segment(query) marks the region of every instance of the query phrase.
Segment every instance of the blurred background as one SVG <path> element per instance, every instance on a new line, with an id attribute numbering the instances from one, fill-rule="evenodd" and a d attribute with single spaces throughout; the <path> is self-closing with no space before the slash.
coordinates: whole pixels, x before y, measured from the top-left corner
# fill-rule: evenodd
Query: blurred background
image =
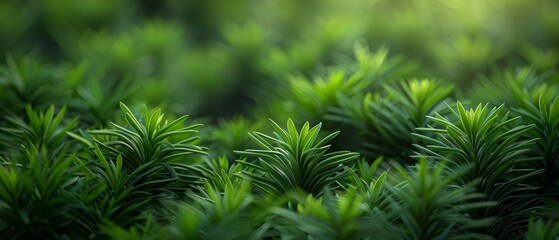
<path id="1" fill-rule="evenodd" d="M 260 127 L 269 118 L 281 121 L 292 118 L 297 122 L 309 121 L 314 122 L 333 120 L 332 114 L 349 98 L 379 89 L 380 85 L 404 79 L 419 78 L 433 79 L 454 85 L 453 99 L 469 99 L 474 102 L 505 101 L 492 99 L 493 91 L 483 91 L 482 87 L 502 79 L 538 76 L 551 84 L 559 82 L 556 72 L 559 61 L 559 1 L 545 0 L 468 0 L 236 0 L 1 0 L 0 5 L 0 97 L 2 114 L 19 114 L 27 103 L 41 109 L 51 104 L 59 107 L 65 105 L 88 127 L 103 126 L 118 114 L 118 101 L 135 106 L 161 107 L 167 113 L 176 116 L 187 114 L 213 128 L 226 129 L 227 133 L 215 133 L 225 141 L 235 142 L 249 130 Z"/>

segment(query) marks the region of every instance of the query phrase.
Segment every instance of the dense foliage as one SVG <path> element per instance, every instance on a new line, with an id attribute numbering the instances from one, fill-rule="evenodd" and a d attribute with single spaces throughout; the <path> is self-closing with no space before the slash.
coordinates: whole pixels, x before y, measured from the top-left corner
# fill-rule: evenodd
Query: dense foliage
<path id="1" fill-rule="evenodd" d="M 559 2 L 550 0 L 475 0 L 469 1 L 413 0 L 264 0 L 217 1 L 175 0 L 162 1 L 100 0 L 5 0 L 0 2 L 0 139 L 0 239 L 522 239 L 559 239 Z"/>

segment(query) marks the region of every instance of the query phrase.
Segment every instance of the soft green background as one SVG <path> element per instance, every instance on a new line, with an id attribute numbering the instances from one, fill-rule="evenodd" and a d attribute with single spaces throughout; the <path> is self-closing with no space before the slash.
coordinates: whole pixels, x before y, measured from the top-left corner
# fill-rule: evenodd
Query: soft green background
<path id="1" fill-rule="evenodd" d="M 44 64 L 60 66 L 57 77 L 71 85 L 87 85 L 99 80 L 101 86 L 133 83 L 137 88 L 123 99 L 127 103 L 161 106 L 174 113 L 216 119 L 255 112 L 255 108 L 268 112 L 266 117 L 274 117 L 291 110 L 280 102 L 289 96 L 289 87 L 294 78 L 312 79 L 314 75 L 325 75 L 333 68 L 354 57 L 354 45 L 359 42 L 374 50 L 384 47 L 389 49 L 388 56 L 399 56 L 403 64 L 413 65 L 412 69 L 401 76 L 428 77 L 456 83 L 467 95 L 469 87 L 483 75 L 488 75 L 495 66 L 511 68 L 530 66 L 540 73 L 557 67 L 559 55 L 559 3 L 555 1 L 509 0 L 474 0 L 468 1 L 448 0 L 393 0 L 389 1 L 337 0 L 308 1 L 290 0 L 214 0 L 210 1 L 194 0 L 143 1 L 120 0 L 40 0 L 36 1 L 16 0 L 2 0 L 0 4 L 0 54 L 4 63 L 13 57 L 18 61 L 27 57 Z"/>

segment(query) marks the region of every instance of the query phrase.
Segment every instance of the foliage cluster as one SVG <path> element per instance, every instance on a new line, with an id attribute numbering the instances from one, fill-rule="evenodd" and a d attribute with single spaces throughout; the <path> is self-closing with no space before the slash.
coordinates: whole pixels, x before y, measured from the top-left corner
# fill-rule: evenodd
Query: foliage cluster
<path id="1" fill-rule="evenodd" d="M 347 0 L 133 1 L 9 0 L 0 2 L 0 54 L 7 57 L 0 61 L 0 239 L 559 239 L 559 17 L 559 3 L 549 0 L 444 1 L 440 0 Z"/>

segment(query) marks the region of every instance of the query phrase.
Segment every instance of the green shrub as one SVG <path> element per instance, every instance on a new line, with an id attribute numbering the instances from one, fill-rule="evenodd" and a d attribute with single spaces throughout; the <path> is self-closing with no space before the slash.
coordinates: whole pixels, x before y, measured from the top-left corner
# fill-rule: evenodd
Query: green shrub
<path id="1" fill-rule="evenodd" d="M 295 0 L 191 1 L 4 0 L 0 2 L 0 132 L 0 239 L 523 239 L 557 239 L 559 199 L 559 5 L 555 0 L 481 0 L 459 1 L 429 0 L 352 0 L 302 1 Z"/>

